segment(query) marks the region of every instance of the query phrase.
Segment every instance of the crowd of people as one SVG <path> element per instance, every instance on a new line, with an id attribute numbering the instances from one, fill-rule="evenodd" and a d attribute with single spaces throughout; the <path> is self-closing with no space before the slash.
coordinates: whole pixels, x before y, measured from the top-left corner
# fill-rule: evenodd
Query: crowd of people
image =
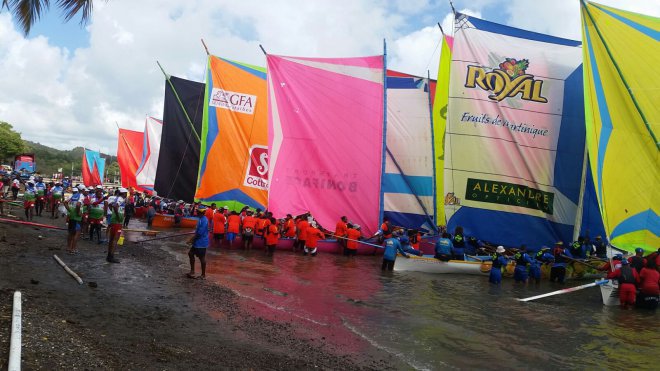
<path id="1" fill-rule="evenodd" d="M 208 207 L 198 202 L 190 203 L 130 191 L 124 188 L 106 189 L 102 186 L 90 187 L 74 185 L 67 179 L 45 183 L 41 177 L 32 177 L 24 182 L 23 205 L 26 220 L 30 221 L 46 212 L 54 219 L 66 214 L 68 228 L 67 251 L 71 254 L 77 254 L 77 242 L 80 237 L 100 244 L 108 243 L 107 262 L 120 263 L 115 257 L 115 249 L 121 237 L 122 228 L 126 228 L 138 209 L 142 208 L 150 228 L 156 213 L 173 215 L 176 225 L 185 217 L 198 217 L 194 234 L 190 240 L 191 248 L 189 252 L 191 270 L 188 276 L 195 279 L 194 261 L 196 256 L 201 262 L 201 278 L 205 277 L 205 249 L 209 247 L 234 247 L 240 238 L 240 247 L 248 251 L 252 249 L 255 238 L 263 239 L 265 253 L 272 256 L 280 238 L 294 239 L 293 250 L 312 257 L 317 255 L 319 241 L 330 237 L 336 239 L 346 256 L 355 256 L 361 243 L 384 248 L 381 270 L 393 270 L 397 256 L 423 255 L 420 245 L 424 236 L 421 230 L 403 228 L 392 225 L 386 216 L 375 234 L 366 237 L 362 234 L 360 225 L 349 222 L 346 216 L 340 217 L 333 230 L 326 229 L 309 213 L 276 219 L 270 211 L 253 210 L 246 206 L 239 211 L 229 210 L 228 206 L 219 207 L 214 203 Z M 441 235 L 435 242 L 435 258 L 441 261 L 472 259 L 491 262 L 489 281 L 494 284 L 501 283 L 503 269 L 510 265 L 514 265 L 513 275 L 515 283 L 540 282 L 542 265 L 550 266 L 550 281 L 564 283 L 567 264 L 583 264 L 607 273 L 608 279 L 617 279 L 620 285 L 621 305 L 627 307 L 633 304 L 649 308 L 657 308 L 660 283 L 657 268 L 660 264 L 660 250 L 644 258 L 642 249 L 637 249 L 636 255 L 628 259 L 616 254 L 610 264 L 608 260 L 607 245 L 599 235 L 593 241 L 581 236 L 567 247 L 560 240 L 551 248 L 545 246 L 531 254 L 526 247 L 514 248 L 497 247 L 465 235 L 462 227 L 457 227 L 452 235 L 440 226 Z M 2 196 L 17 198 L 22 182 L 16 177 L 9 182 L 1 182 Z M 64 193 L 70 189 L 71 196 L 65 198 Z"/>

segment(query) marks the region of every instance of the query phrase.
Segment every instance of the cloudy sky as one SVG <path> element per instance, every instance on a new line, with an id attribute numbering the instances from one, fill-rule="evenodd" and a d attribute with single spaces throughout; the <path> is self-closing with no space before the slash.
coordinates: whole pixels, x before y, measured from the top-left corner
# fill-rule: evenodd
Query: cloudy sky
<path id="1" fill-rule="evenodd" d="M 142 131 L 146 115 L 161 118 L 163 106 L 164 78 L 156 64 L 157 59 L 170 74 L 198 81 L 203 80 L 206 57 L 200 38 L 204 39 L 212 54 L 257 65 L 265 65 L 265 58 L 257 45 L 262 44 L 269 54 L 326 57 L 371 55 L 382 54 L 382 39 L 388 40 L 388 68 L 419 75 L 437 75 L 440 33 L 436 23 L 441 22 L 446 31 L 450 30 L 451 16 L 448 0 L 246 0 L 239 1 L 219 0 L 109 0 L 95 1 L 92 20 L 83 29 L 74 21 L 63 25 L 59 12 L 53 9 L 33 29 L 26 38 L 17 28 L 6 10 L 0 11 L 0 121 L 8 121 L 27 139 L 62 149 L 83 146 L 115 154 L 117 137 L 116 123 L 123 127 Z M 580 39 L 579 1 L 573 0 L 453 0 L 456 10 L 496 22 L 568 38 Z M 600 0 L 604 4 L 660 17 L 660 0 Z"/>

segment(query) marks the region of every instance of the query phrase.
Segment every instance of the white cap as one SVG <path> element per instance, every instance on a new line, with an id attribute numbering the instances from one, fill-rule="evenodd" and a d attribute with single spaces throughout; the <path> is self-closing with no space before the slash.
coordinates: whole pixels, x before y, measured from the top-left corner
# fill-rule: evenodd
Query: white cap
<path id="1" fill-rule="evenodd" d="M 75 187 L 72 189 L 73 194 L 74 193 L 80 192 L 79 191 L 79 189 Z"/>
<path id="2" fill-rule="evenodd" d="M 96 189 L 98 189 L 102 190 L 103 188 L 103 186 L 102 185 L 98 185 L 97 184 Z"/>
<path id="3" fill-rule="evenodd" d="M 505 248 L 502 246 L 498 246 L 496 250 L 497 253 L 503 253 L 505 252 Z"/>
<path id="4" fill-rule="evenodd" d="M 127 189 L 122 187 L 122 188 L 119 189 L 119 192 L 122 193 L 128 193 L 128 190 Z"/>
<path id="5" fill-rule="evenodd" d="M 226 206 L 223 206 L 223 209 L 228 210 L 228 206 L 224 205 Z"/>

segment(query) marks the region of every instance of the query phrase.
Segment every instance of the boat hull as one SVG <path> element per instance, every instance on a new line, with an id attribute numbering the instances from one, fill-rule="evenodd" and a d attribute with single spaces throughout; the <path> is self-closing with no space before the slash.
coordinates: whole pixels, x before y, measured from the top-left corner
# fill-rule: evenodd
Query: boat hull
<path id="1" fill-rule="evenodd" d="M 195 228 L 197 223 L 198 218 L 188 217 L 183 217 L 179 225 L 175 225 L 175 220 L 174 215 L 170 215 L 162 214 L 157 213 L 154 217 L 152 224 L 153 227 L 158 228 L 172 228 L 176 227 L 181 228 Z"/>
<path id="2" fill-rule="evenodd" d="M 399 255 L 394 265 L 394 270 L 399 271 L 412 271 L 439 274 L 458 274 L 481 275 L 488 275 L 492 266 L 491 262 L 479 262 L 452 260 L 444 262 L 434 258 L 425 256 L 419 257 L 410 255 L 409 259 Z"/>
<path id="3" fill-rule="evenodd" d="M 603 303 L 606 306 L 614 306 L 619 305 L 618 283 L 614 282 L 611 280 L 604 284 L 600 285 L 600 289 Z"/>
<path id="4" fill-rule="evenodd" d="M 343 247 L 334 239 L 328 239 L 324 240 L 318 240 L 317 253 L 322 254 L 343 254 Z M 384 249 L 362 244 L 358 245 L 357 255 L 371 256 L 372 255 L 382 255 Z M 283 251 L 293 251 L 295 239 L 287 238 L 280 238 L 276 246 L 276 250 Z M 264 240 L 263 238 L 256 236 L 253 241 L 253 249 L 265 249 Z M 238 249 L 242 248 L 242 239 L 237 237 L 230 248 Z M 228 248 L 227 241 L 223 241 L 222 248 Z"/>

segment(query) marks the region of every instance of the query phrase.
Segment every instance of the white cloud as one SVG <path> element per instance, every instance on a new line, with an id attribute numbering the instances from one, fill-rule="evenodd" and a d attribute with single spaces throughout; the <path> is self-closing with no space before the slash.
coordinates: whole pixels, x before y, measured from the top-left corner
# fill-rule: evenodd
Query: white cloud
<path id="1" fill-rule="evenodd" d="M 145 115 L 160 117 L 162 113 L 164 79 L 155 61 L 159 60 L 168 73 L 197 81 L 202 81 L 207 57 L 199 39 L 203 37 L 213 54 L 262 66 L 266 63 L 259 44 L 272 54 L 312 56 L 343 56 L 374 55 L 382 53 L 382 39 L 388 39 L 388 67 L 409 73 L 425 76 L 428 68 L 435 77 L 439 56 L 439 31 L 434 21 L 422 25 L 419 19 L 433 19 L 433 10 L 442 9 L 437 16 L 446 32 L 451 31 L 451 17 L 443 0 L 367 0 L 338 2 L 333 0 L 295 1 L 278 0 L 270 1 L 245 0 L 238 2 L 226 0 L 159 0 L 125 1 L 96 2 L 92 21 L 86 28 L 89 33 L 89 47 L 70 50 L 52 45 L 46 37 L 25 38 L 14 29 L 8 12 L 0 12 L 0 119 L 12 123 L 26 138 L 60 148 L 82 145 L 113 151 L 116 145 L 116 123 L 129 129 L 143 130 Z M 480 17 L 499 3 L 510 17 L 509 24 L 555 35 L 579 38 L 579 9 L 575 0 L 538 1 L 520 0 L 474 0 L 469 2 L 454 1 L 458 7 L 470 7 L 460 11 Z M 659 2 L 625 2 L 625 7 L 650 14 L 660 14 Z M 601 0 L 608 4 L 624 7 L 623 1 Z"/>

